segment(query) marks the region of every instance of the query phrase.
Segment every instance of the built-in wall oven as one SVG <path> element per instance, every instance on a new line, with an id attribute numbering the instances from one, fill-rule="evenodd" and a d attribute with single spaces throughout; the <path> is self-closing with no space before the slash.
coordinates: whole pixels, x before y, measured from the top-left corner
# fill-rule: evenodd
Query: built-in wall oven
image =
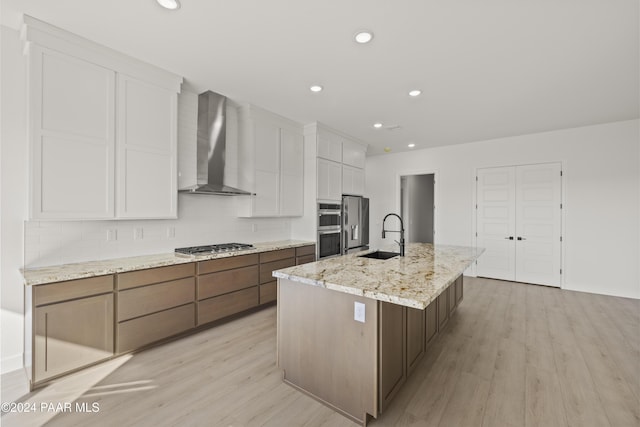
<path id="1" fill-rule="evenodd" d="M 318 259 L 326 258 L 341 255 L 341 237 L 342 233 L 341 208 L 341 204 L 322 203 L 318 203 L 317 249 Z"/>

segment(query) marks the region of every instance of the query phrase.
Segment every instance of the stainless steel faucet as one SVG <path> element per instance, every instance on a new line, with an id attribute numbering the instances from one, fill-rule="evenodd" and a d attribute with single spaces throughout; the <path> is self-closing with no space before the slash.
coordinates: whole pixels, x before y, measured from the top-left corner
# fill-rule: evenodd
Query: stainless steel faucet
<path id="1" fill-rule="evenodd" d="M 382 227 L 382 238 L 385 238 L 386 232 L 395 232 L 400 233 L 400 242 L 396 241 L 400 247 L 400 256 L 403 257 L 405 256 L 405 246 L 404 231 L 404 227 L 402 218 L 398 215 L 394 213 L 389 213 L 384 217 Z M 400 222 L 400 230 L 385 230 L 384 226 L 386 219 L 390 216 L 394 216 L 398 218 Z"/>

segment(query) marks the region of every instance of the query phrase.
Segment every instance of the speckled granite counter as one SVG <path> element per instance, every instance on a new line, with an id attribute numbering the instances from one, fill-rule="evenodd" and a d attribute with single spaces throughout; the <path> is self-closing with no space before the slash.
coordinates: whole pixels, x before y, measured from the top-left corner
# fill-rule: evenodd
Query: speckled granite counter
<path id="1" fill-rule="evenodd" d="M 405 257 L 397 257 L 386 260 L 372 259 L 357 256 L 373 251 L 357 253 L 275 271 L 272 276 L 342 292 L 420 309 L 424 309 L 476 260 L 484 250 L 470 247 L 437 245 L 416 243 L 406 245 Z M 398 244 L 384 248 L 385 250 L 398 251 Z"/>
<path id="2" fill-rule="evenodd" d="M 316 242 L 293 240 L 253 243 L 254 249 L 229 253 L 191 256 L 176 255 L 172 253 L 159 254 L 76 263 L 21 270 L 27 286 L 71 280 L 143 269 L 187 263 L 206 260 L 236 256 L 315 244 Z"/>

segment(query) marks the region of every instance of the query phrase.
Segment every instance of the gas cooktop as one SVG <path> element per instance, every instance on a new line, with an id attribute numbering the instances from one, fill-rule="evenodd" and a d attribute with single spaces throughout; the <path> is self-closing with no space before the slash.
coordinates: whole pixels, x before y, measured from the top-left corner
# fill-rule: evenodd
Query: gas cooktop
<path id="1" fill-rule="evenodd" d="M 192 255 L 199 255 L 214 254 L 232 252 L 246 250 L 255 248 L 251 244 L 235 243 L 224 243 L 222 244 L 218 244 L 198 246 L 192 247 L 176 248 L 175 252 L 179 254 Z"/>

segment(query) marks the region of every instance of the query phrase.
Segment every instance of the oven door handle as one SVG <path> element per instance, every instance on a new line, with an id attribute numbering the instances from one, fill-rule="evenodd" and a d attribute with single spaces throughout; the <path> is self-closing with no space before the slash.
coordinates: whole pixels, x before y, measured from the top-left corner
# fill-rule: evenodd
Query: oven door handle
<path id="1" fill-rule="evenodd" d="M 325 231 L 319 231 L 318 234 L 320 235 L 335 234 L 339 234 L 341 230 L 339 229 L 335 230 Z"/>
<path id="2" fill-rule="evenodd" d="M 318 212 L 318 214 L 319 216 L 324 215 L 331 215 L 340 216 L 341 214 L 341 212 L 340 211 L 322 210 Z"/>

